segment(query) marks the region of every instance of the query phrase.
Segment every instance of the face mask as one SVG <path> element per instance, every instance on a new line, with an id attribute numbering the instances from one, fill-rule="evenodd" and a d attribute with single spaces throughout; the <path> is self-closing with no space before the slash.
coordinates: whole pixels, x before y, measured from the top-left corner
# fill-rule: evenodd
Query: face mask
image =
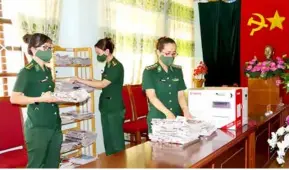
<path id="1" fill-rule="evenodd" d="M 97 55 L 97 60 L 100 62 L 104 62 L 106 60 L 107 56 L 104 54 L 102 55 Z"/>
<path id="2" fill-rule="evenodd" d="M 161 57 L 160 55 L 160 60 L 167 66 L 171 66 L 173 64 L 174 60 L 174 58 L 172 57 L 166 57 L 162 55 Z"/>
<path id="3" fill-rule="evenodd" d="M 49 50 L 44 51 L 38 50 L 35 55 L 41 59 L 41 60 L 45 62 L 49 62 L 51 60 L 52 56 L 52 52 L 53 51 Z"/>

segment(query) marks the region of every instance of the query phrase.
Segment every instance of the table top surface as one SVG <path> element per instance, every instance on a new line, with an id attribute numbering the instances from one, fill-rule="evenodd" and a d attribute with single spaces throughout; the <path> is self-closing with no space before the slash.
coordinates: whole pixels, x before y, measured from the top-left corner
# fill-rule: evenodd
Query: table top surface
<path id="1" fill-rule="evenodd" d="M 245 138 L 253 131 L 254 131 L 256 126 L 248 124 L 237 130 L 228 130 L 226 131 L 222 130 L 218 130 L 213 134 L 209 137 L 202 137 L 199 141 L 184 148 L 179 147 L 175 145 L 167 145 L 158 143 L 150 142 L 146 142 L 133 147 L 127 149 L 123 151 L 110 156 L 100 156 L 98 160 L 82 166 L 79 168 L 177 168 L 196 167 L 200 167 L 205 165 L 228 149 L 229 147 L 233 146 L 238 142 Z"/>
<path id="2" fill-rule="evenodd" d="M 258 113 L 249 116 L 249 120 L 250 120 L 252 124 L 252 120 L 253 121 L 255 122 L 257 126 L 260 126 L 267 122 L 271 119 L 277 115 L 282 111 L 288 107 L 288 105 L 282 105 L 284 106 L 278 105 L 272 105 L 271 104 L 270 109 L 273 113 L 272 115 L 266 117 L 265 114 L 266 110 L 267 112 L 268 106 L 266 105 L 256 105 L 253 107 L 255 107 L 258 112 Z"/>
<path id="3" fill-rule="evenodd" d="M 283 110 L 289 106 L 287 105 L 282 106 L 272 105 L 271 108 L 273 114 L 267 117 L 262 115 L 261 112 L 266 112 L 267 106 L 259 105 L 260 114 L 258 115 L 249 117 L 249 124 L 235 130 L 221 130 L 219 129 L 209 137 L 203 137 L 197 142 L 186 147 L 182 148 L 176 145 L 163 144 L 151 142 L 146 142 L 130 148 L 110 156 L 101 155 L 98 160 L 82 166 L 79 168 L 187 168 L 189 167 L 196 168 L 204 166 L 223 153 L 229 148 L 233 146 L 245 138 L 259 126 L 269 121 L 277 115 Z"/>

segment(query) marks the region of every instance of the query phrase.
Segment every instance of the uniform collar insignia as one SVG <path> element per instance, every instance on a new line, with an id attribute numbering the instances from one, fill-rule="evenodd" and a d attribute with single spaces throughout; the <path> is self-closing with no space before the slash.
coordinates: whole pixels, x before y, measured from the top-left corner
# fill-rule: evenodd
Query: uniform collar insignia
<path id="1" fill-rule="evenodd" d="M 35 65 L 35 68 L 36 72 L 40 71 L 40 67 L 37 63 L 37 65 Z"/>
<path id="2" fill-rule="evenodd" d="M 157 71 L 160 72 L 162 71 L 162 69 L 160 65 L 157 67 Z"/>
<path id="3" fill-rule="evenodd" d="M 117 65 L 117 60 L 113 57 L 111 61 L 107 62 L 107 67 L 110 68 L 111 64 L 113 66 Z"/>

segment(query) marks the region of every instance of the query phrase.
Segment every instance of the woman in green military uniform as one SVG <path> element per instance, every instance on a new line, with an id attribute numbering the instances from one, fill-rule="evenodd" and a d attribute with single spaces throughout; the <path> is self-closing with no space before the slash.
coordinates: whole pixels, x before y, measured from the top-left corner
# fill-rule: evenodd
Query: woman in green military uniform
<path id="1" fill-rule="evenodd" d="M 143 73 L 142 87 L 145 91 L 150 103 L 149 106 L 150 107 L 147 119 L 149 133 L 151 133 L 151 120 L 154 118 L 164 118 L 173 119 L 177 116 L 183 114 L 186 118 L 191 118 L 185 98 L 184 90 L 186 90 L 186 86 L 183 77 L 182 68 L 179 66 L 173 64 L 174 60 L 177 55 L 176 50 L 176 44 L 174 40 L 167 37 L 163 37 L 157 40 L 156 50 L 158 58 L 158 62 L 150 66 L 146 67 Z"/>
<path id="2" fill-rule="evenodd" d="M 71 81 L 76 81 L 102 90 L 99 101 L 99 109 L 101 113 L 101 118 L 105 149 L 106 151 L 106 155 L 110 155 L 116 153 L 125 149 L 124 136 L 123 130 L 124 114 L 125 113 L 124 106 L 122 98 L 122 90 L 124 78 L 124 70 L 123 66 L 112 54 L 114 50 L 114 45 L 110 38 L 105 38 L 98 41 L 95 45 L 95 50 L 97 54 L 97 60 L 100 62 L 106 62 L 105 68 L 102 74 L 102 80 L 86 80 L 78 78 L 72 78 Z"/>
<path id="3" fill-rule="evenodd" d="M 62 141 L 61 120 L 59 114 L 59 110 L 56 99 L 52 97 L 50 92 L 53 92 L 55 84 L 52 78 L 51 70 L 45 65 L 52 59 L 52 41 L 47 35 L 36 33 L 32 35 L 25 35 L 24 39 L 28 45 L 28 52 L 32 57 L 33 60 L 19 72 L 11 97 L 11 104 L 28 105 L 27 118 L 25 122 L 25 129 L 24 127 L 25 138 L 28 154 L 28 168 L 58 168 L 60 161 L 60 153 Z"/>

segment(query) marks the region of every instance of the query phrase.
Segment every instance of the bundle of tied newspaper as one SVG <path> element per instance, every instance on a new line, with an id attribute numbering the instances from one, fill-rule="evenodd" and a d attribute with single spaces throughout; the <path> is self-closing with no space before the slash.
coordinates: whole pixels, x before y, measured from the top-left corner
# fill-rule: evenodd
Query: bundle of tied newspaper
<path id="1" fill-rule="evenodd" d="M 88 131 L 78 130 L 70 130 L 72 131 L 68 131 L 68 132 L 65 136 L 65 140 L 67 141 L 74 142 L 78 143 L 85 147 L 86 147 L 94 143 L 96 139 L 97 136 L 96 133 Z"/>
<path id="2" fill-rule="evenodd" d="M 152 119 L 152 133 L 148 135 L 152 142 L 173 143 L 184 145 L 190 144 L 199 140 L 199 136 L 207 136 L 211 135 L 215 130 L 216 132 L 216 127 L 210 123 L 203 121 L 195 119 L 189 120 L 183 117 L 179 116 L 175 119 Z"/>

